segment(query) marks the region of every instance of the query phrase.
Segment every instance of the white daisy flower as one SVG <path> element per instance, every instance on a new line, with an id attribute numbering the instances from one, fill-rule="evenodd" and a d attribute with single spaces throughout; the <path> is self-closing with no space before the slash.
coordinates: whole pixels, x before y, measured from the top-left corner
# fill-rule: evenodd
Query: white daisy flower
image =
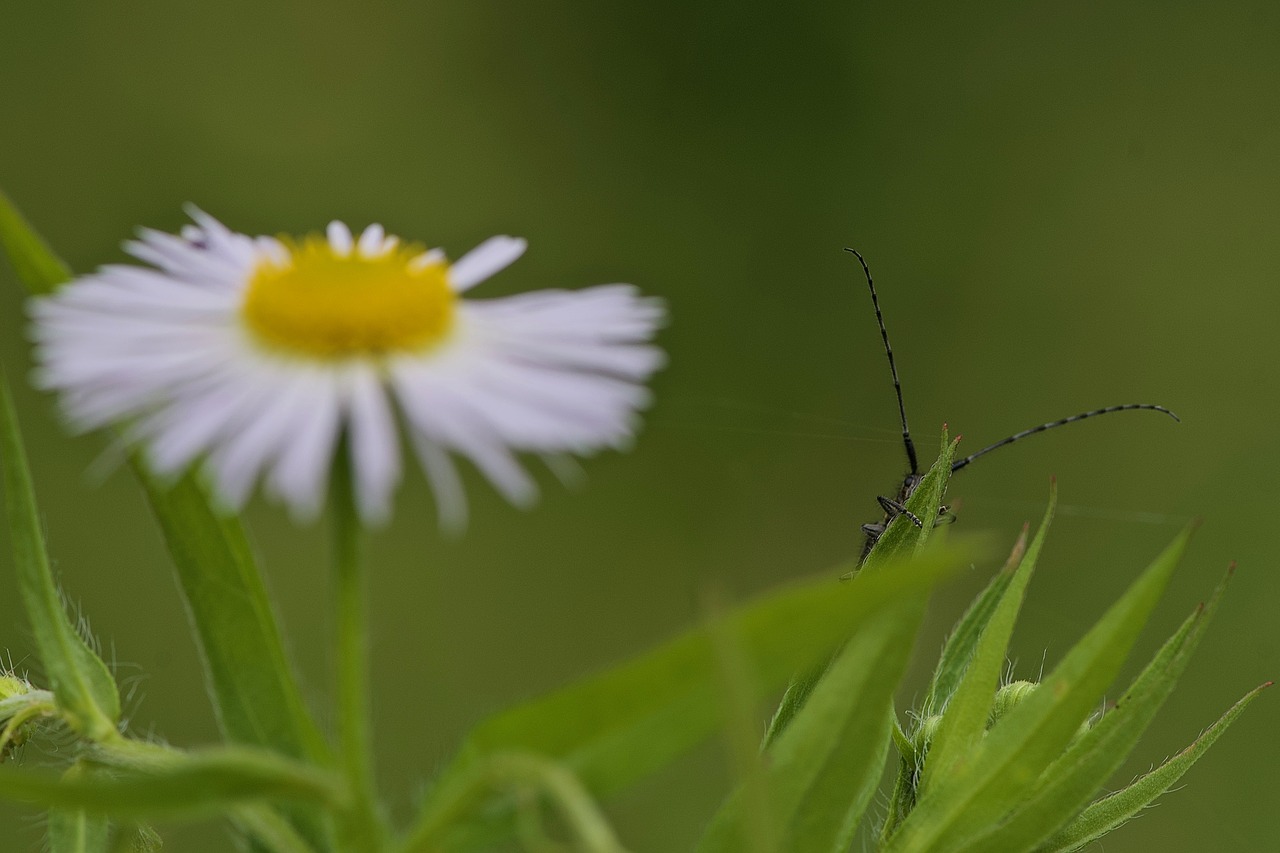
<path id="1" fill-rule="evenodd" d="M 434 491 L 443 524 L 456 527 L 465 521 L 466 504 L 451 454 L 467 457 L 512 504 L 526 506 L 536 498 L 535 484 L 513 453 L 531 450 L 561 469 L 567 454 L 585 455 L 603 447 L 626 448 L 650 395 L 642 383 L 665 362 L 661 351 L 648 343 L 666 316 L 663 304 L 622 283 L 571 291 L 553 290 L 487 300 L 463 299 L 462 294 L 514 262 L 527 248 L 524 239 L 492 237 L 451 264 L 441 250 L 403 243 L 372 224 L 357 237 L 340 221 L 302 240 L 240 235 L 195 208 L 180 237 L 144 228 L 125 250 L 151 266 L 108 265 L 33 303 L 38 385 L 58 391 L 71 424 L 82 430 L 124 422 L 128 439 L 143 446 L 155 471 L 173 476 L 202 459 L 218 496 L 231 509 L 242 507 L 258 481 L 302 519 L 314 517 L 323 505 L 333 454 L 345 434 L 359 511 L 368 523 L 386 520 L 402 466 L 396 423 L 399 419 Z"/>

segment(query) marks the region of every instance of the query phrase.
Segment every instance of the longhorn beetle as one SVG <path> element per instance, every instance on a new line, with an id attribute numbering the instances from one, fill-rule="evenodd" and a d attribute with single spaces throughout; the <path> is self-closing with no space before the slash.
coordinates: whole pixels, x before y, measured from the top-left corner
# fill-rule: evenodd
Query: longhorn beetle
<path id="1" fill-rule="evenodd" d="M 861 264 L 865 275 L 890 368 L 899 407 L 903 441 L 909 465 L 909 473 L 905 476 L 896 498 L 881 496 L 876 498 L 886 515 L 881 522 L 861 525 L 866 538 L 859 564 L 863 562 L 891 522 L 900 515 L 905 515 L 916 527 L 922 527 L 921 519 L 906 508 L 905 504 L 918 487 L 923 477 L 919 472 L 916 451 L 909 431 L 901 387 L 891 347 L 869 267 L 861 254 L 854 249 L 846 248 Z M 959 471 L 987 453 L 1035 434 L 1099 415 L 1132 410 L 1151 410 L 1163 413 L 1178 421 L 1178 416 L 1165 407 L 1151 404 L 1122 404 L 1089 411 L 1027 429 L 1007 437 L 952 463 L 951 474 Z M 945 505 L 938 508 L 938 522 L 955 520 Z"/>

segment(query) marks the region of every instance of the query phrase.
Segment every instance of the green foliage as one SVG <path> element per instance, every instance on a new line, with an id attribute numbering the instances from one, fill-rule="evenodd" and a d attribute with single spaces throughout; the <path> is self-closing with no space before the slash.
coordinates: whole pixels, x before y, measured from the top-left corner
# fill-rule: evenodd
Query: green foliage
<path id="1" fill-rule="evenodd" d="M 65 721 L 76 732 L 92 739 L 101 740 L 115 738 L 120 715 L 120 703 L 115 684 L 105 664 L 76 631 L 67 615 L 48 560 L 24 449 L 7 383 L 0 375 L 0 463 L 3 467 L 8 522 L 11 533 L 20 592 L 52 691 Z"/>
<path id="2" fill-rule="evenodd" d="M 765 744 L 763 785 L 769 820 L 785 850 L 846 851 L 880 779 L 893 723 L 892 694 L 908 663 L 914 637 L 924 616 L 925 592 L 898 600 L 893 607 L 866 620 L 825 670 L 815 671 L 803 681 L 793 682 L 771 722 Z M 907 503 L 907 509 L 923 522 L 918 528 L 903 514 L 894 519 L 851 584 L 865 583 L 881 574 L 893 576 L 892 562 L 920 553 L 932 529 L 945 487 L 955 446 L 944 434 L 940 454 Z M 720 811 L 698 848 L 706 853 L 744 849 L 759 807 L 738 791 Z"/>
<path id="3" fill-rule="evenodd" d="M 922 523 L 918 528 L 902 513 L 894 518 L 878 540 L 863 564 L 841 577 L 847 581 L 860 571 L 873 571 L 877 565 L 889 560 L 920 552 L 937 522 L 937 509 L 942 503 L 950 473 L 949 465 L 954 455 L 956 442 L 949 442 L 944 428 L 939 459 L 924 475 L 905 505 Z M 764 739 L 766 748 L 782 732 L 802 707 L 823 676 L 825 666 L 802 672 L 794 677 L 788 686 L 771 720 Z"/>
<path id="4" fill-rule="evenodd" d="M 564 762 L 594 795 L 614 791 L 658 769 L 713 732 L 722 720 L 722 703 L 717 688 L 717 658 L 713 634 L 720 629 L 733 638 L 754 672 L 752 702 L 781 686 L 790 673 L 827 655 L 870 618 L 923 598 L 929 588 L 968 560 L 974 549 L 958 545 L 886 565 L 887 571 L 863 575 L 848 584 L 836 584 L 831 576 L 773 594 L 725 614 L 721 628 L 703 627 L 689 632 L 643 656 L 527 704 L 502 712 L 475 728 L 466 740 L 460 757 L 438 778 L 414 836 L 423 845 L 449 834 L 443 815 L 452 815 L 459 788 L 470 789 L 475 775 L 474 766 L 497 754 L 533 753 Z M 451 843 L 463 846 L 512 831 L 512 802 L 502 800 L 478 804 L 471 826 L 455 832 Z"/>
<path id="5" fill-rule="evenodd" d="M 1176 783 L 1256 697 L 1263 690 L 1272 685 L 1268 682 L 1249 692 L 1230 709 L 1190 746 L 1151 772 L 1143 776 L 1124 789 L 1100 800 L 1083 811 L 1077 819 L 1042 845 L 1041 849 L 1055 853 L 1078 850 L 1128 821 Z"/>
<path id="6" fill-rule="evenodd" d="M 226 811 L 229 805 L 260 799 L 324 802 L 336 811 L 345 808 L 346 792 L 334 773 L 280 757 L 264 751 L 240 747 L 221 747 L 188 753 L 137 743 L 91 750 L 79 764 L 86 772 L 57 776 L 41 772 L 12 769 L 0 770 L 0 795 L 61 808 L 130 817 L 178 816 L 195 817 Z M 96 768 L 113 772 L 89 772 Z"/>
<path id="7" fill-rule="evenodd" d="M 941 716 L 929 746 L 928 759 L 921 777 L 919 794 L 926 794 L 938 778 L 951 774 L 966 764 L 984 736 L 1015 622 L 1056 506 L 1056 486 L 1050 492 L 1049 506 L 1039 529 L 997 602 L 976 640 L 963 677 L 956 683 L 954 691 L 948 694 L 931 693 L 935 702 L 940 701 L 946 712 Z"/>
<path id="8" fill-rule="evenodd" d="M 168 545 L 204 660 L 210 693 L 214 699 L 221 728 L 230 741 L 271 748 L 295 758 L 327 759 L 328 751 L 321 734 L 307 710 L 286 655 L 274 611 L 245 534 L 237 520 L 216 514 L 205 491 L 190 473 L 169 486 L 162 483 L 136 458 L 133 465 Z"/>
<path id="9" fill-rule="evenodd" d="M 50 569 L 22 441 L 7 387 L 0 376 L 0 457 L 18 584 L 51 691 L 0 672 L 0 760 L 44 718 L 54 719 L 77 737 L 64 773 L 0 767 L 0 796 L 49 807 L 49 847 L 55 853 L 157 850 L 159 835 L 140 821 L 222 815 L 264 853 L 324 853 L 338 848 L 334 838 L 362 837 L 372 853 L 479 849 L 516 835 L 528 848 L 557 848 L 542 823 L 548 807 L 579 850 L 624 853 L 596 800 L 645 778 L 732 721 L 750 720 L 762 701 L 792 679 L 756 757 L 747 729 L 739 780 L 698 844 L 701 852 L 847 851 L 866 820 L 892 743 L 901 757 L 878 847 L 886 853 L 1006 853 L 1077 850 L 1128 820 L 1175 784 L 1262 690 L 1251 691 L 1185 750 L 1120 791 L 1092 802 L 1132 750 L 1183 673 L 1223 595 L 1227 580 L 1180 626 L 1109 711 L 1090 715 L 1122 665 L 1186 547 L 1191 530 L 1180 534 L 1040 683 L 999 684 L 1016 618 L 1053 516 L 1057 491 L 1030 546 L 1024 530 L 1009 560 L 950 633 L 910 731 L 900 727 L 892 706 L 933 588 L 981 550 L 971 541 L 929 542 L 956 448 L 944 433 L 939 457 L 906 503 L 921 525 L 899 514 L 858 570 L 780 589 L 714 617 L 648 653 L 496 715 L 475 727 L 426 795 L 410 830 L 398 839 L 384 838 L 378 825 L 361 837 L 351 830 L 378 820 L 371 785 L 333 772 L 331 750 L 302 700 L 260 571 L 239 522 L 217 513 L 194 475 L 163 483 L 137 458 L 131 460 L 173 556 L 226 745 L 192 752 L 140 741 L 121 734 L 119 693 L 107 667 L 71 624 Z M 51 292 L 69 273 L 7 201 L 0 195 L 0 241 L 32 293 Z M 359 756 L 345 755 L 344 765 L 370 766 Z"/>
<path id="10" fill-rule="evenodd" d="M 51 293 L 72 277 L 71 270 L 49 248 L 43 240 L 30 226 L 5 194 L 0 191 L 0 243 L 19 277 L 32 294 Z"/>

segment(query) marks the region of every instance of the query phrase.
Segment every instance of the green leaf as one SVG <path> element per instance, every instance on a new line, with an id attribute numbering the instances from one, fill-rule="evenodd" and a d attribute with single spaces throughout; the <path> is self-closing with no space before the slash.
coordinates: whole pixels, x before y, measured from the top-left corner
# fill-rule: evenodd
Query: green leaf
<path id="1" fill-rule="evenodd" d="M 920 729 L 930 719 L 941 713 L 963 677 L 982 632 L 1012 580 L 1026 550 L 1028 526 L 1025 524 L 1002 570 L 996 574 L 971 605 L 947 638 L 916 721 L 916 740 L 908 736 L 896 725 L 894 739 L 899 755 L 897 777 L 890 795 L 887 812 L 879 836 L 882 842 L 889 838 L 915 805 L 920 772 L 923 766 L 923 752 L 916 747 Z"/>
<path id="2" fill-rule="evenodd" d="M 1207 604 L 1199 607 L 1161 648 L 1111 710 L 1068 748 L 1067 752 L 1048 769 L 1026 801 L 996 828 L 971 840 L 964 849 L 970 853 L 1016 853 L 1034 848 L 1070 820 L 1107 781 L 1126 759 L 1182 675 L 1208 624 L 1220 603 L 1231 573 L 1227 572 Z"/>
<path id="3" fill-rule="evenodd" d="M 219 515 L 191 472 L 168 486 L 152 475 L 135 455 L 132 464 L 160 526 L 171 555 L 201 657 L 220 728 L 230 742 L 271 749 L 286 756 L 325 765 L 331 761 L 327 743 L 307 709 L 285 649 L 270 599 L 242 526 L 236 518 Z M 288 817 L 309 842 L 323 850 L 332 848 L 331 829 L 326 818 L 307 806 L 289 805 Z"/>
<path id="4" fill-rule="evenodd" d="M 994 698 L 1007 655 L 1007 650 L 1028 583 L 1032 574 L 1055 510 L 1057 497 L 1056 485 L 1051 485 L 1049 503 L 1042 523 L 980 635 L 971 658 L 952 696 L 946 705 L 926 757 L 918 796 L 924 796 L 935 783 L 963 765 L 985 734 Z"/>
<path id="5" fill-rule="evenodd" d="M 1160 596 L 1187 544 L 1190 528 L 1178 536 L 1068 654 L 1036 690 L 990 730 L 967 763 L 929 789 L 890 841 L 886 851 L 950 851 L 962 846 L 965 839 L 986 828 L 1025 799 L 1042 773 L 1063 751 L 1123 663 L 1144 622 Z"/>
<path id="6" fill-rule="evenodd" d="M 896 516 L 878 540 L 860 568 L 864 572 L 877 570 L 880 563 L 898 559 L 921 552 L 936 524 L 938 514 L 950 477 L 950 467 L 959 438 L 951 442 L 944 427 L 938 458 L 925 474 L 904 505 L 921 521 L 921 527 L 916 527 L 912 521 L 902 513 Z"/>
<path id="7" fill-rule="evenodd" d="M 340 778 L 333 773 L 279 757 L 266 752 L 238 747 L 226 747 L 188 753 L 169 752 L 169 758 L 140 761 L 135 769 L 112 768 L 110 775 L 106 770 L 66 778 L 42 772 L 0 768 L 0 796 L 38 803 L 59 809 L 82 809 L 92 813 L 137 817 L 198 817 L 226 811 L 237 804 L 261 799 L 316 802 L 342 809 L 346 804 L 346 790 Z M 105 751 L 95 754 L 96 764 L 110 757 Z"/>
<path id="8" fill-rule="evenodd" d="M 94 741 L 118 738 L 117 724 L 120 716 L 120 705 L 116 686 L 105 664 L 76 631 L 66 613 L 49 564 L 22 440 L 7 382 L 0 373 L 0 464 L 3 468 L 7 513 L 20 592 L 34 634 L 40 657 L 61 715 L 74 731 Z"/>
<path id="9" fill-rule="evenodd" d="M 315 853 L 317 848 L 302 837 L 293 825 L 279 812 L 264 804 L 248 804 L 238 806 L 228 812 L 227 817 L 236 828 L 250 839 L 249 849 L 255 853 L 266 851 L 270 853 Z"/>
<path id="10" fill-rule="evenodd" d="M 110 825 L 105 815 L 88 813 L 76 810 L 71 811 L 54 809 L 50 811 L 47 835 L 50 853 L 107 853 L 110 842 Z M 92 771 L 82 762 L 76 762 L 64 773 L 62 778 L 73 782 L 87 777 Z"/>
<path id="11" fill-rule="evenodd" d="M 994 576 L 982 593 L 973 601 L 946 641 L 921 708 L 921 719 L 939 714 L 950 700 L 966 671 L 982 633 L 1012 580 L 1016 569 L 1020 565 L 1027 546 L 1027 525 L 1024 526 L 1002 570 Z"/>
<path id="12" fill-rule="evenodd" d="M 940 506 L 950 475 L 950 466 L 958 440 L 950 442 L 944 427 L 939 457 L 925 474 L 905 504 L 906 508 L 920 520 L 922 526 L 917 528 L 906 515 L 900 514 L 894 518 L 860 566 L 842 576 L 842 580 L 849 580 L 861 571 L 873 570 L 878 563 L 907 556 L 920 551 L 936 523 Z M 769 724 L 764 741 L 766 747 L 779 736 L 802 706 L 824 675 L 828 662 L 824 661 L 814 667 L 794 676 L 789 684 Z"/>
<path id="13" fill-rule="evenodd" d="M 91 814 L 81 811 L 68 811 L 52 810 L 49 814 L 47 836 L 49 853 L 108 853 L 110 846 L 110 829 L 108 819 L 102 814 Z"/>
<path id="14" fill-rule="evenodd" d="M 205 671 L 223 732 L 232 742 L 270 748 L 292 758 L 328 761 L 328 747 L 307 709 L 286 654 L 271 603 L 242 527 L 236 519 L 218 515 L 192 474 L 167 487 L 135 458 L 134 470 L 144 488 L 170 551 L 205 665 Z"/>
<path id="15" fill-rule="evenodd" d="M 784 828 L 781 850 L 846 852 L 883 772 L 893 719 L 892 695 L 908 663 L 915 634 L 924 614 L 924 597 L 914 597 L 893 604 L 863 624 L 842 650 L 795 718 L 766 754 L 768 803 L 774 823 Z M 746 849 L 751 827 L 750 803 L 738 793 L 719 813 L 697 849 L 703 853 L 726 853 Z"/>
<path id="16" fill-rule="evenodd" d="M 453 785 L 467 776 L 469 766 L 495 753 L 531 753 L 562 762 L 597 796 L 618 789 L 663 766 L 714 731 L 721 721 L 722 701 L 716 689 L 717 656 L 710 629 L 701 626 L 647 654 L 534 701 L 503 712 L 478 726 L 467 738 L 462 753 L 437 783 L 423 810 L 411 849 L 423 849 L 442 832 L 438 805 L 454 800 Z M 754 668 L 755 701 L 784 683 L 789 674 L 828 654 L 872 614 L 895 602 L 924 595 L 938 580 L 970 559 L 976 548 L 957 546 L 930 551 L 912 560 L 895 561 L 891 570 L 861 576 L 844 585 L 828 577 L 782 590 L 727 613 L 724 629 L 740 641 L 743 654 Z M 496 819 L 501 824 L 511 810 L 498 808 Z"/>
<path id="17" fill-rule="evenodd" d="M 592 853 L 625 853 L 611 827 L 579 779 L 562 764 L 528 753 L 504 753 L 487 755 L 470 763 L 442 797 L 437 797 L 430 826 L 423 824 L 397 849 L 406 853 L 435 853 L 459 848 L 456 838 L 443 843 L 434 830 L 447 829 L 483 803 L 494 791 L 513 795 L 518 804 L 522 840 L 527 848 L 561 850 L 559 845 L 549 844 L 540 826 L 540 800 L 555 807 L 565 828 L 574 838 L 572 849 Z"/>
<path id="18" fill-rule="evenodd" d="M 29 225 L 5 194 L 0 190 L 0 243 L 19 278 L 31 293 L 37 295 L 51 293 L 73 276 L 70 269 L 54 254 L 40 237 Z"/>
<path id="19" fill-rule="evenodd" d="M 1241 699 L 1191 745 L 1156 769 L 1143 776 L 1126 788 L 1095 803 L 1085 810 L 1077 820 L 1038 849 L 1047 853 L 1067 853 L 1081 849 L 1126 822 L 1174 785 L 1209 748 L 1259 694 L 1273 683 L 1269 682 L 1256 688 Z"/>

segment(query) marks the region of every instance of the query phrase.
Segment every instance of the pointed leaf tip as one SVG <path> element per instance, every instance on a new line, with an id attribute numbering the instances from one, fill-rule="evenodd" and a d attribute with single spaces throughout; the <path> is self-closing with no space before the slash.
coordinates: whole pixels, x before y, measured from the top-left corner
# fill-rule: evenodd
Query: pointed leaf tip
<path id="1" fill-rule="evenodd" d="M 38 295 L 51 293 L 73 276 L 71 270 L 49 247 L 41 237 L 30 225 L 4 192 L 0 190 L 0 245 L 20 280 L 31 294 Z"/>

